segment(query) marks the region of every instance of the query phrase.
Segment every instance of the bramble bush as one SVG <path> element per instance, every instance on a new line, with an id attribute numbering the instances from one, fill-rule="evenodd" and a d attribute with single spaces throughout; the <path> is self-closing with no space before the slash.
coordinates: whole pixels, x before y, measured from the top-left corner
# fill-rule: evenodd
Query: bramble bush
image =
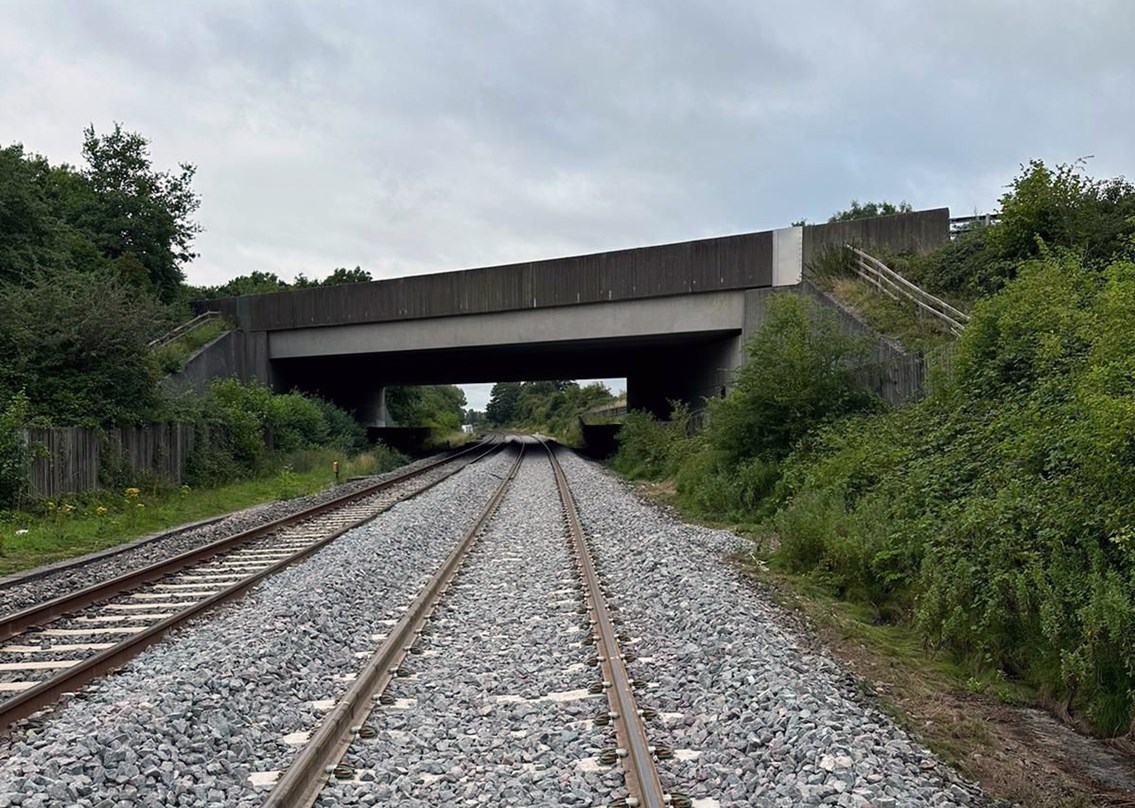
<path id="1" fill-rule="evenodd" d="M 1079 256 L 1062 253 L 1027 262 L 1002 292 L 979 302 L 959 344 L 953 381 L 923 402 L 876 417 L 844 419 L 801 445 L 784 463 L 787 503 L 774 520 L 781 539 L 780 561 L 792 570 L 812 572 L 842 595 L 874 605 L 882 616 L 912 620 L 928 641 L 981 669 L 996 670 L 1034 685 L 1085 715 L 1100 731 L 1111 734 L 1130 731 L 1135 674 L 1135 352 L 1130 329 L 1135 320 L 1135 264 L 1119 261 L 1101 272 L 1085 266 Z"/>
<path id="2" fill-rule="evenodd" d="M 850 371 L 866 346 L 859 339 L 840 333 L 835 317 L 807 298 L 783 293 L 770 299 L 766 324 L 745 347 L 751 360 L 740 370 L 727 397 L 708 401 L 709 425 L 696 437 L 687 436 L 688 410 L 678 406 L 668 422 L 655 422 L 645 413 L 629 413 L 618 436 L 619 450 L 611 462 L 615 469 L 629 476 L 652 479 L 675 478 L 679 504 L 700 516 L 731 520 L 750 519 L 774 505 L 780 479 L 780 462 L 803 437 L 822 424 L 849 413 L 875 408 L 875 398 L 854 388 Z"/>
<path id="3" fill-rule="evenodd" d="M 1036 160 L 1023 168 L 1002 199 L 1002 219 L 925 255 L 903 259 L 897 268 L 927 288 L 973 301 L 972 318 L 953 351 L 944 352 L 924 401 L 881 412 L 856 397 L 841 374 L 855 358 L 853 350 L 825 359 L 823 331 L 793 312 L 776 312 L 759 334 L 736 390 L 711 407 L 711 424 L 701 435 L 679 442 L 680 456 L 658 452 L 666 425 L 628 418 L 615 467 L 678 480 L 678 504 L 699 515 L 761 523 L 778 544 L 773 563 L 826 584 L 836 595 L 871 606 L 880 620 L 909 622 L 929 644 L 982 671 L 1031 684 L 1107 734 L 1131 733 L 1135 727 L 1135 298 L 1135 188 L 1124 179 L 1096 180 L 1084 176 L 1078 166 L 1050 168 Z M 819 269 L 837 277 L 844 269 L 834 254 Z"/>
<path id="4" fill-rule="evenodd" d="M 931 290 L 970 301 L 997 292 L 1013 279 L 1022 263 L 1043 256 L 1047 250 L 1060 249 L 1074 252 L 1088 269 L 1100 270 L 1116 261 L 1135 260 L 1135 186 L 1122 177 L 1099 179 L 1085 175 L 1082 164 L 1064 164 L 1051 168 L 1039 160 L 1032 160 L 1014 178 L 1000 201 L 1000 223 L 978 228 L 925 255 L 904 257 L 896 262 L 896 267 L 912 280 Z"/>

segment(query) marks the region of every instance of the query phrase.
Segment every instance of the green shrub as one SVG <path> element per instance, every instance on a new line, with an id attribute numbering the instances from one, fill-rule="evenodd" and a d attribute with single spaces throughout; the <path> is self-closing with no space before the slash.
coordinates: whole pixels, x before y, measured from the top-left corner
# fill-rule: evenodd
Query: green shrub
<path id="1" fill-rule="evenodd" d="M 265 386 L 255 382 L 244 384 L 232 378 L 212 381 L 203 395 L 184 403 L 182 416 L 194 420 L 198 429 L 198 438 L 188 464 L 189 482 L 194 486 L 215 484 L 263 473 L 280 464 L 282 457 L 312 450 L 327 448 L 349 453 L 366 447 L 365 431 L 346 413 L 328 402 L 298 393 L 275 395 Z"/>
<path id="2" fill-rule="evenodd" d="M 1135 264 L 1120 262 L 1101 272 L 1086 266 L 1078 256 L 1063 253 L 1025 264 L 1003 291 L 979 304 L 958 346 L 952 377 L 923 402 L 881 415 L 849 417 L 816 433 L 785 460 L 782 490 L 787 500 L 774 521 L 782 543 L 777 560 L 790 570 L 810 572 L 842 595 L 873 605 L 883 616 L 912 620 L 926 639 L 980 670 L 993 670 L 1030 683 L 1076 707 L 1104 733 L 1121 733 L 1130 729 L 1135 672 L 1135 352 L 1130 329 L 1135 320 Z"/>
<path id="3" fill-rule="evenodd" d="M 692 450 L 692 442 L 687 433 L 688 410 L 684 405 L 676 404 L 668 421 L 656 422 L 648 412 L 631 412 L 626 415 L 617 436 L 618 450 L 610 464 L 621 473 L 632 478 L 658 480 L 668 477 L 674 474 Z"/>
<path id="4" fill-rule="evenodd" d="M 26 424 L 29 416 L 29 404 L 23 393 L 17 393 L 5 401 L 0 401 L 0 507 L 12 507 L 17 504 L 26 487 L 28 458 L 21 431 Z"/>
<path id="5" fill-rule="evenodd" d="M 285 453 L 325 445 L 329 439 L 328 425 L 323 410 L 315 401 L 296 392 L 272 396 L 266 414 L 266 426 L 272 437 L 272 445 L 275 450 Z"/>
<path id="6" fill-rule="evenodd" d="M 823 422 L 875 406 L 873 397 L 857 389 L 852 380 L 852 367 L 866 353 L 865 341 L 842 333 L 834 316 L 808 298 L 793 294 L 779 294 L 769 299 L 766 322 L 746 346 L 749 361 L 737 372 L 732 390 L 723 398 L 709 401 L 710 422 L 705 434 L 709 444 L 725 455 L 734 467 L 751 458 L 778 459 L 788 454 L 798 441 Z"/>

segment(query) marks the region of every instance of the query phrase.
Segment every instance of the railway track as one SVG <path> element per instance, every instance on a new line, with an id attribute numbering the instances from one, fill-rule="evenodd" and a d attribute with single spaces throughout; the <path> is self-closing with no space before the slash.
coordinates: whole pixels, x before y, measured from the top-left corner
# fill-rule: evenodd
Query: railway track
<path id="1" fill-rule="evenodd" d="M 717 555 L 736 546 L 716 532 L 674 524 L 632 497 L 591 464 L 528 438 L 431 493 L 385 515 L 258 588 L 255 597 L 194 626 L 63 709 L 22 725 L 0 742 L 0 802 L 32 793 L 39 805 L 168 804 L 246 808 L 344 808 L 374 805 L 552 805 L 621 808 L 716 808 L 756 804 L 975 808 L 986 805 L 975 789 L 939 769 L 934 757 L 879 713 L 848 696 L 833 664 L 796 646 L 768 606 Z M 201 583 L 277 562 L 276 545 L 254 544 L 184 582 L 151 594 L 201 592 Z M 128 596 L 97 628 L 117 629 L 164 600 Z M 319 529 L 337 533 L 360 514 L 341 511 Z"/>
<path id="2" fill-rule="evenodd" d="M 523 443 L 514 464 L 474 523 L 385 638 L 352 685 L 316 729 L 268 794 L 262 808 L 311 808 L 329 779 L 353 777 L 355 769 L 341 760 L 353 743 L 378 734 L 371 717 L 378 704 L 392 701 L 384 691 L 403 672 L 401 667 L 410 653 L 420 652 L 419 642 L 432 615 L 458 576 L 461 566 L 496 513 L 520 469 L 526 451 Z M 592 685 L 591 692 L 605 695 L 609 707 L 595 718 L 596 725 L 613 727 L 617 745 L 600 753 L 599 761 L 622 768 L 626 794 L 610 801 L 611 808 L 687 808 L 693 803 L 684 795 L 665 791 L 654 761 L 668 755 L 668 749 L 650 744 L 645 721 L 654 712 L 640 708 L 635 695 L 636 682 L 628 673 L 626 663 L 632 659 L 620 646 L 621 637 L 588 544 L 569 485 L 552 447 L 542 440 L 538 444 L 552 466 L 572 556 L 578 576 L 579 612 L 586 615 L 589 632 L 582 645 L 595 648 L 591 663 L 600 670 L 600 678 Z"/>
<path id="3" fill-rule="evenodd" d="M 425 491 L 502 447 L 498 440 L 477 444 L 437 461 L 344 496 L 94 585 L 0 618 L 0 730 L 6 731 L 13 723 L 31 715 L 91 680 L 118 668 L 174 628 L 220 604 L 237 597 L 259 581 L 307 557 L 342 534 L 370 520 L 396 504 Z"/>

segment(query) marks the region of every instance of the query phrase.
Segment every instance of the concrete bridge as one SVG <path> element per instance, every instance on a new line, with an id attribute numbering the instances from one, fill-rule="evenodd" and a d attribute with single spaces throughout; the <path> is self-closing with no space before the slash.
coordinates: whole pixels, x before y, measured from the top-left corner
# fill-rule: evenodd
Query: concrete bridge
<path id="1" fill-rule="evenodd" d="M 613 377 L 628 378 L 628 407 L 665 414 L 670 400 L 682 400 L 695 407 L 727 390 L 733 372 L 744 362 L 743 342 L 762 325 L 767 297 L 776 290 L 800 290 L 804 266 L 825 246 L 850 242 L 899 250 L 925 250 L 945 242 L 950 229 L 947 208 L 852 222 L 789 228 L 673 244 L 332 287 L 306 289 L 212 301 L 202 307 L 221 311 L 239 326 L 193 361 L 182 382 L 195 385 L 222 375 L 261 380 L 278 390 L 314 391 L 355 412 L 367 426 L 386 425 L 384 389 L 390 385 Z"/>

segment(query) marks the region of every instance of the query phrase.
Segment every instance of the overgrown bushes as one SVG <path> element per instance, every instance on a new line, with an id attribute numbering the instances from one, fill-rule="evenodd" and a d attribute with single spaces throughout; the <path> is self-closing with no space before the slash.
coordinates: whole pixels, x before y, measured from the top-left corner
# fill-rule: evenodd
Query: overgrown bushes
<path id="1" fill-rule="evenodd" d="M 1098 270 L 1117 260 L 1135 260 L 1135 186 L 1122 177 L 1099 179 L 1085 175 L 1082 164 L 1048 167 L 1043 161 L 1033 160 L 1013 179 L 1001 200 L 1000 223 L 991 227 L 979 227 L 930 254 L 906 257 L 896 265 L 910 279 L 939 293 L 969 300 L 997 292 L 1015 277 L 1021 262 L 1041 257 L 1049 249 L 1067 249 L 1078 256 L 1086 267 Z"/>
<path id="2" fill-rule="evenodd" d="M 960 343 L 953 384 L 925 402 L 881 417 L 845 420 L 798 449 L 785 463 L 786 505 L 775 518 L 784 563 L 796 570 L 812 570 L 842 593 L 914 621 L 928 640 L 975 665 L 1034 683 L 1059 700 L 1078 706 L 1104 733 L 1126 732 L 1130 727 L 1135 674 L 1135 351 L 1130 332 L 1135 319 L 1135 263 L 1116 263 L 1101 274 L 1086 268 L 1078 257 L 1067 255 L 1029 262 L 1003 292 L 980 303 Z"/>
<path id="3" fill-rule="evenodd" d="M 626 420 L 614 466 L 629 474 L 677 480 L 678 505 L 699 516 L 755 523 L 781 569 L 809 576 L 842 597 L 870 605 L 880 621 L 904 621 L 916 627 L 926 642 L 981 672 L 1029 684 L 1108 734 L 1131 732 L 1135 689 L 1135 338 L 1135 263 L 1121 260 L 1106 266 L 1085 259 L 1083 250 L 1041 248 L 1040 257 L 1018 263 L 1001 291 L 978 300 L 954 353 L 953 367 L 922 402 L 879 412 L 850 392 L 842 375 L 852 351 L 825 352 L 824 331 L 781 302 L 751 350 L 752 359 L 729 397 L 710 406 L 711 425 L 697 437 L 637 415 Z M 803 340 L 802 327 L 818 338 Z"/>
<path id="4" fill-rule="evenodd" d="M 739 372 L 727 397 L 708 401 L 709 425 L 695 437 L 688 436 L 686 409 L 677 407 L 668 423 L 653 422 L 647 414 L 629 413 L 619 434 L 619 451 L 611 462 L 616 469 L 635 478 L 675 478 L 680 504 L 699 515 L 722 519 L 749 519 L 766 507 L 780 480 L 780 463 L 793 446 L 821 424 L 851 413 L 875 408 L 874 398 L 855 389 L 850 373 L 866 347 L 859 339 L 841 333 L 833 315 L 806 298 L 786 293 L 770 299 L 766 324 L 746 347 L 750 360 Z"/>
<path id="5" fill-rule="evenodd" d="M 26 397 L 20 392 L 5 400 L 0 399 L 0 506 L 6 506 L 17 501 L 25 488 L 27 463 L 26 451 L 20 431 L 26 422 L 29 408 Z"/>
<path id="6" fill-rule="evenodd" d="M 200 431 L 188 467 L 188 476 L 192 485 L 211 485 L 263 472 L 282 457 L 291 453 L 319 448 L 331 448 L 346 452 L 361 451 L 366 445 L 365 432 L 350 415 L 326 401 L 296 393 L 275 395 L 265 386 L 255 383 L 244 384 L 232 379 L 212 381 L 203 397 L 190 399 L 184 403 L 185 415 L 194 420 Z"/>

